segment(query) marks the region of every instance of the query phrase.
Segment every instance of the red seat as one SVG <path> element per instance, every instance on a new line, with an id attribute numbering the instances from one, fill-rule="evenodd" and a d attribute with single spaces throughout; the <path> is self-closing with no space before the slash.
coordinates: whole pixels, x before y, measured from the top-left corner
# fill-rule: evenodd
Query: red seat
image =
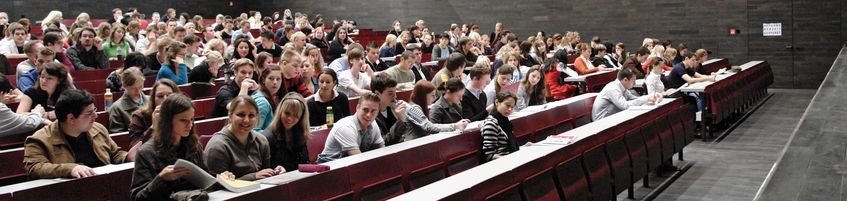
<path id="1" fill-rule="evenodd" d="M 131 148 L 128 132 L 124 132 L 120 133 L 110 134 L 110 137 L 116 144 L 122 148 L 122 150 L 127 151 Z"/>
<path id="2" fill-rule="evenodd" d="M 356 98 L 352 98 L 348 99 L 348 101 L 350 105 L 351 114 L 355 114 L 356 113 L 356 109 L 358 105 L 359 99 L 358 97 L 354 97 Z"/>
<path id="3" fill-rule="evenodd" d="M 203 148 L 207 147 L 206 146 L 206 145 L 212 137 L 214 135 L 201 135 L 199 141 L 200 139 L 200 142 Z"/>
<path id="4" fill-rule="evenodd" d="M 317 162 L 317 157 L 323 150 L 327 139 L 329 134 L 330 129 L 323 129 L 311 132 L 311 138 L 307 142 L 307 146 L 310 160 L 313 164 Z"/>
<path id="5" fill-rule="evenodd" d="M 209 119 L 197 121 L 194 122 L 195 132 L 199 135 L 211 135 L 221 130 L 226 124 L 228 120 L 228 117 L 218 117 L 220 118 Z"/>
<path id="6" fill-rule="evenodd" d="M 628 152 L 625 148 L 626 144 L 623 136 L 620 136 L 607 142 L 605 147 L 607 156 L 609 160 L 609 165 L 611 168 L 613 180 L 613 193 L 618 194 L 631 187 L 633 183 L 633 180 L 631 176 L 632 166 Z"/>
<path id="7" fill-rule="evenodd" d="M 434 142 L 414 147 L 400 151 L 397 154 L 398 162 L 403 173 L 403 177 L 402 181 L 404 188 L 407 192 L 416 189 L 445 178 L 446 176 L 444 169 L 445 166 L 440 154 L 433 154 L 432 151 L 438 149 L 438 144 Z"/>
<path id="8" fill-rule="evenodd" d="M 21 182 L 27 181 L 26 171 L 24 168 L 24 164 L 22 163 L 24 159 L 24 147 L 20 147 L 16 148 L 4 150 L 0 150 L 0 161 L 4 161 L 5 165 L 0 166 L 0 184 L 5 185 Z"/>
<path id="9" fill-rule="evenodd" d="M 521 182 L 524 198 L 524 200 L 530 201 L 531 200 L 561 200 L 554 179 L 552 172 L 552 168 L 549 166 L 544 170 L 528 177 Z"/>
<path id="10" fill-rule="evenodd" d="M 447 165 L 447 175 L 454 175 L 479 165 L 482 158 L 480 150 L 482 146 L 481 134 L 479 130 L 470 132 L 462 133 L 455 137 L 451 137 L 450 140 L 443 140 L 438 142 L 438 150 L 440 155 Z"/>
<path id="11" fill-rule="evenodd" d="M 98 80 L 75 80 L 73 84 L 78 89 L 87 91 L 92 94 L 104 94 L 106 91 L 106 81 L 105 79 L 102 79 Z M 113 100 L 118 100 L 116 99 L 120 97 L 113 97 Z"/>
<path id="12" fill-rule="evenodd" d="M 16 75 L 6 75 L 7 80 L 13 85 L 11 86 L 13 86 L 17 87 L 18 85 L 17 84 L 17 80 Z M 25 89 L 21 90 L 23 91 L 27 90 Z"/>
<path id="13" fill-rule="evenodd" d="M 111 60 L 109 61 L 110 65 L 110 68 L 116 68 L 123 67 L 125 60 Z"/>
<path id="14" fill-rule="evenodd" d="M 431 58 L 432 54 L 422 54 L 421 62 L 428 62 L 432 60 Z"/>
<path id="15" fill-rule="evenodd" d="M 685 143 L 685 130 L 682 122 L 678 112 L 679 108 L 677 107 L 668 113 L 667 118 L 671 128 L 673 136 L 674 152 L 680 153 L 686 144 Z"/>
<path id="16" fill-rule="evenodd" d="M 609 168 L 604 148 L 602 144 L 584 152 L 583 155 L 583 165 L 588 176 L 588 182 L 591 192 L 591 196 L 592 200 L 611 200 L 615 198 L 615 195 L 612 190 L 612 176 Z"/>
<path id="17" fill-rule="evenodd" d="M 648 170 L 653 170 L 660 166 L 662 162 L 662 157 L 661 142 L 657 131 L 654 126 L 654 122 L 650 122 L 641 127 L 641 132 L 640 132 L 644 141 L 644 145 L 647 151 Z"/>
<path id="18" fill-rule="evenodd" d="M 485 198 L 486 201 L 493 200 L 499 201 L 502 200 L 522 200 L 524 196 L 523 195 L 520 188 L 519 183 L 515 183 L 510 186 L 495 193 Z"/>
<path id="19" fill-rule="evenodd" d="M 353 200 L 353 193 L 351 189 L 351 184 L 349 179 L 350 175 L 348 171 L 350 168 L 343 168 L 339 169 L 336 169 L 309 176 L 310 177 L 294 180 L 287 184 L 289 191 L 290 200 Z M 357 171 L 353 174 L 359 174 Z"/>
<path id="20" fill-rule="evenodd" d="M 355 192 L 354 200 L 385 200 L 399 195 L 404 193 L 404 189 L 401 180 L 402 174 L 396 154 L 389 154 L 387 155 L 359 162 L 346 167 L 351 174 L 349 176 L 351 183 L 351 189 Z"/>
<path id="21" fill-rule="evenodd" d="M 589 200 L 590 198 L 588 182 L 583 169 L 581 156 L 577 155 L 557 165 L 555 170 L 556 184 L 560 191 L 562 200 Z"/>
<path id="22" fill-rule="evenodd" d="M 659 135 L 659 139 L 661 143 L 662 153 L 662 161 L 672 158 L 675 153 L 673 135 L 673 133 L 668 123 L 666 115 L 663 115 L 654 121 L 654 125 Z"/>
<path id="23" fill-rule="evenodd" d="M 98 80 L 106 80 L 109 74 L 115 70 L 113 69 L 96 69 L 94 70 L 81 70 L 71 71 L 70 73 L 73 78 L 75 81 L 75 83 L 79 81 Z"/>
<path id="24" fill-rule="evenodd" d="M 646 177 L 649 172 L 647 153 L 641 132 L 641 129 L 634 129 L 626 134 L 625 139 L 626 148 L 630 158 L 631 170 L 631 181 L 634 182 L 638 180 L 638 178 Z"/>

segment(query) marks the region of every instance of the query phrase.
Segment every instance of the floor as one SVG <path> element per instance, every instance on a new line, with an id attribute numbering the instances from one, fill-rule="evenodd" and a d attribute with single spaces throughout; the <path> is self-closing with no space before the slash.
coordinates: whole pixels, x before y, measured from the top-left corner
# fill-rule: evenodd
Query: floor
<path id="1" fill-rule="evenodd" d="M 677 165 L 690 164 L 691 168 L 684 173 L 666 189 L 653 200 L 753 200 L 756 194 L 795 128 L 815 93 L 815 90 L 778 89 L 769 89 L 773 96 L 754 112 L 735 129 L 719 142 L 704 142 L 699 139 L 684 148 L 685 161 L 678 161 L 674 156 L 674 161 Z M 639 180 L 636 185 L 635 198 L 641 199 L 654 188 L 643 188 Z M 651 173 L 650 187 L 655 187 L 666 180 L 668 175 L 659 176 Z M 626 191 L 618 196 L 618 200 L 626 200 Z M 719 131 L 714 134 L 719 136 Z"/>

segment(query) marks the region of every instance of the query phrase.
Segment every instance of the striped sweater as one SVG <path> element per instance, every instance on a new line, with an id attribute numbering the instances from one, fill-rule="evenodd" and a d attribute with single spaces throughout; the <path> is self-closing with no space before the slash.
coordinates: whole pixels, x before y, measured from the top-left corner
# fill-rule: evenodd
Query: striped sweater
<path id="1" fill-rule="evenodd" d="M 497 119 L 490 115 L 485 119 L 483 120 L 481 129 L 482 141 L 482 150 L 487 162 L 494 159 L 495 155 L 499 155 L 504 156 L 510 153 L 509 144 L 509 136 L 500 126 Z"/>

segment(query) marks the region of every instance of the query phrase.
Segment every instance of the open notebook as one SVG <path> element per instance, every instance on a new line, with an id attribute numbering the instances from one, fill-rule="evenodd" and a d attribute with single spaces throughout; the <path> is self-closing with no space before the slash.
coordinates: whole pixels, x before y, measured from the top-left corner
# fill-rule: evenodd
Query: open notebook
<path id="1" fill-rule="evenodd" d="M 179 168 L 181 167 L 188 168 L 192 174 L 187 175 L 183 177 L 188 180 L 193 184 L 204 189 L 208 189 L 210 187 L 215 183 L 219 183 L 228 190 L 234 192 L 238 193 L 260 188 L 260 184 L 258 182 L 239 180 L 227 180 L 220 177 L 214 177 L 198 166 L 192 162 L 181 159 L 178 159 L 176 163 L 174 164 L 174 168 Z"/>

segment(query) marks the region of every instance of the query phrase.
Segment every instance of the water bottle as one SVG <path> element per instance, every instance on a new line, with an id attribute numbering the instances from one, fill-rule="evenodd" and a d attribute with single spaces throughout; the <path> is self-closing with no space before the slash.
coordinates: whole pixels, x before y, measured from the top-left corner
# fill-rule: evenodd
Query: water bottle
<path id="1" fill-rule="evenodd" d="M 107 87 L 106 92 L 104 95 L 105 104 L 105 111 L 108 111 L 111 106 L 113 103 L 113 99 L 111 91 Z"/>
<path id="2" fill-rule="evenodd" d="M 328 128 L 333 126 L 334 124 L 334 116 L 331 105 L 330 107 L 329 105 L 326 110 L 326 124 Z"/>
<path id="3" fill-rule="evenodd" d="M 117 53 L 117 60 L 123 60 L 123 49 L 120 47 L 118 47 L 116 51 Z"/>

